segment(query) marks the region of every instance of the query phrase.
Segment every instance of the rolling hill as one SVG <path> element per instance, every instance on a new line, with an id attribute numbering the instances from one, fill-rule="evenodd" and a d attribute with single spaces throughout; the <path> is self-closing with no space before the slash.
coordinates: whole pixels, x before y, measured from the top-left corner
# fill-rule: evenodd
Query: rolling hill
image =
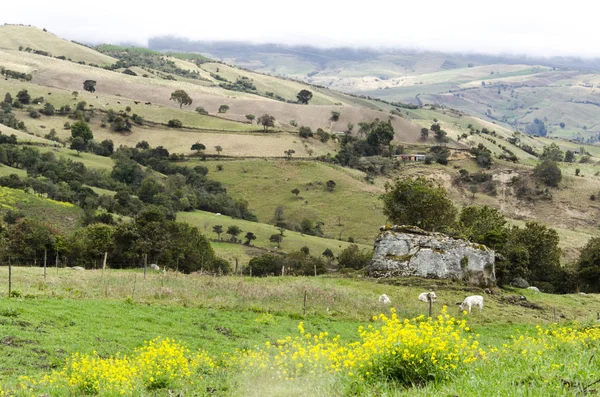
<path id="1" fill-rule="evenodd" d="M 156 37 L 149 41 L 150 48 L 157 50 L 181 50 L 205 54 L 253 70 L 284 77 L 288 77 L 346 92 L 393 101 L 400 101 L 418 104 L 436 104 L 458 109 L 523 132 L 536 118 L 545 122 L 550 136 L 565 137 L 583 142 L 597 142 L 600 129 L 596 119 L 599 103 L 600 63 L 599 59 L 585 59 L 564 57 L 546 58 L 429 52 L 389 49 L 318 48 L 307 46 L 288 46 L 276 44 L 255 44 L 240 42 L 209 42 L 184 40 L 171 37 Z"/>

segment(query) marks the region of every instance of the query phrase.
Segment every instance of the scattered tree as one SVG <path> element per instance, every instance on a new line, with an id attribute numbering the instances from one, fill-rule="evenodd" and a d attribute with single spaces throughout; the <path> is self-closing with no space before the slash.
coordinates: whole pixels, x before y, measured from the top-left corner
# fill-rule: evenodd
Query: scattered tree
<path id="1" fill-rule="evenodd" d="M 231 239 L 232 241 L 236 241 L 237 240 L 237 236 L 242 233 L 242 230 L 236 225 L 230 225 L 227 229 L 226 233 L 230 235 L 231 235 Z"/>
<path id="2" fill-rule="evenodd" d="M 250 245 L 252 241 L 257 239 L 256 235 L 252 232 L 247 232 L 244 237 L 246 240 L 244 244 L 246 245 Z"/>
<path id="3" fill-rule="evenodd" d="M 181 121 L 177 119 L 172 119 L 168 121 L 168 127 L 175 128 L 182 128 L 182 126 L 183 126 Z"/>
<path id="4" fill-rule="evenodd" d="M 386 192 L 381 197 L 384 203 L 383 212 L 392 223 L 400 225 L 414 225 L 428 231 L 442 231 L 450 229 L 454 226 L 457 212 L 445 189 L 439 185 L 422 177 L 414 179 L 398 179 L 394 184 L 386 183 L 385 188 Z"/>
<path id="5" fill-rule="evenodd" d="M 85 143 L 93 139 L 93 134 L 91 129 L 85 121 L 81 120 L 74 123 L 70 126 L 72 138 L 81 137 Z"/>
<path id="6" fill-rule="evenodd" d="M 328 191 L 332 192 L 334 191 L 336 186 L 336 182 L 333 180 L 328 180 L 326 183 L 326 187 Z"/>
<path id="7" fill-rule="evenodd" d="M 217 145 L 216 147 L 215 145 L 215 150 L 216 150 L 218 155 L 220 155 L 220 154 L 223 150 L 223 148 L 221 146 Z"/>
<path id="8" fill-rule="evenodd" d="M 207 115 L 209 114 L 208 111 L 207 111 L 203 108 L 205 107 L 199 106 L 197 107 L 196 107 L 195 111 L 200 114 L 203 115 Z"/>
<path id="9" fill-rule="evenodd" d="M 273 243 L 277 244 L 277 248 L 280 248 L 280 246 L 283 240 L 283 235 L 279 234 L 275 234 L 270 236 L 269 241 Z"/>
<path id="10" fill-rule="evenodd" d="M 550 145 L 544 146 L 542 155 L 539 157 L 543 160 L 547 160 L 555 162 L 559 162 L 563 161 L 564 157 L 564 153 L 563 152 L 555 143 L 551 143 Z"/>
<path id="11" fill-rule="evenodd" d="M 191 150 L 194 150 L 198 153 L 196 154 L 201 154 L 206 148 L 206 146 L 204 144 L 197 142 L 191 146 Z"/>
<path id="12" fill-rule="evenodd" d="M 256 117 L 256 116 L 252 114 L 248 114 L 244 117 L 251 123 L 249 124 L 252 124 L 254 120 Z"/>
<path id="13" fill-rule="evenodd" d="M 225 105 L 221 105 L 218 110 L 218 113 L 225 113 L 229 110 L 229 106 L 224 104 Z"/>
<path id="14" fill-rule="evenodd" d="M 82 137 L 79 136 L 72 138 L 70 148 L 77 151 L 77 152 L 79 156 L 80 152 L 85 151 L 87 147 L 87 143 L 86 142 Z"/>
<path id="15" fill-rule="evenodd" d="M 92 80 L 85 80 L 83 84 L 83 86 L 84 90 L 90 92 L 90 93 L 94 93 L 96 90 L 96 81 Z"/>
<path id="16" fill-rule="evenodd" d="M 214 225 L 213 228 L 213 232 L 217 234 L 218 235 L 218 239 L 221 240 L 220 236 L 223 232 L 223 226 L 221 225 Z"/>
<path id="17" fill-rule="evenodd" d="M 305 89 L 302 89 L 297 95 L 298 102 L 302 104 L 308 104 L 308 102 L 312 99 L 313 95 L 313 93 L 312 92 Z"/>
<path id="18" fill-rule="evenodd" d="M 30 104 L 31 98 L 31 97 L 26 89 L 19 91 L 17 95 L 17 99 L 19 103 L 26 105 Z"/>
<path id="19" fill-rule="evenodd" d="M 368 250 L 361 250 L 356 244 L 352 244 L 342 251 L 338 257 L 339 268 L 347 268 L 359 270 L 365 268 L 370 262 L 373 256 L 373 252 Z"/>
<path id="20" fill-rule="evenodd" d="M 564 161 L 567 162 L 571 163 L 572 162 L 576 159 L 575 158 L 574 152 L 570 151 L 572 150 L 567 150 L 565 153 Z"/>
<path id="21" fill-rule="evenodd" d="M 338 121 L 341 115 L 342 114 L 338 111 L 331 111 L 331 120 L 334 121 Z"/>
<path id="22" fill-rule="evenodd" d="M 426 128 L 422 128 L 421 131 L 421 138 L 422 140 L 426 140 L 429 136 L 429 129 Z"/>
<path id="23" fill-rule="evenodd" d="M 534 176 L 543 183 L 548 186 L 557 187 L 562 178 L 562 174 L 560 169 L 556 163 L 550 160 L 545 160 L 538 164 L 534 169 Z"/>
<path id="24" fill-rule="evenodd" d="M 180 109 L 181 109 L 183 105 L 191 105 L 192 103 L 192 98 L 183 90 L 175 90 L 171 95 L 170 100 L 172 100 L 180 104 Z"/>
<path id="25" fill-rule="evenodd" d="M 272 115 L 264 114 L 257 119 L 257 123 L 262 125 L 265 133 L 267 132 L 269 127 L 274 127 L 275 119 Z"/>

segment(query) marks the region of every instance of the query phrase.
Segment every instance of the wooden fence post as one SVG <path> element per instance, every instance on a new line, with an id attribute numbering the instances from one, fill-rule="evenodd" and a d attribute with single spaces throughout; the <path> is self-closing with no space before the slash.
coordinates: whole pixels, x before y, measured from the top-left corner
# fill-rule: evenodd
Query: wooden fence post
<path id="1" fill-rule="evenodd" d="M 306 314 L 306 306 L 307 296 L 307 292 L 305 289 L 304 294 L 304 298 L 303 313 L 304 317 Z"/>
<path id="2" fill-rule="evenodd" d="M 147 263 L 147 254 L 144 254 L 144 280 L 146 279 Z"/>
<path id="3" fill-rule="evenodd" d="M 47 269 L 47 251 L 45 248 L 44 253 L 44 281 L 46 281 Z"/>
<path id="4" fill-rule="evenodd" d="M 8 296 L 9 298 L 11 297 L 12 283 L 12 268 L 10 255 L 8 258 L 9 274 L 8 292 Z"/>

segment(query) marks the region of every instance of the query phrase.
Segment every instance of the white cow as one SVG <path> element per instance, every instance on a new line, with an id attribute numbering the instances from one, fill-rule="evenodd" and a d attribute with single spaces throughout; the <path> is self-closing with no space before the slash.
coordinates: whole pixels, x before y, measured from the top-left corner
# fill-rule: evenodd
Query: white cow
<path id="1" fill-rule="evenodd" d="M 389 298 L 386 294 L 382 294 L 379 298 L 379 302 L 383 304 L 391 304 L 391 300 Z"/>
<path id="2" fill-rule="evenodd" d="M 470 314 L 471 312 L 472 306 L 478 306 L 480 310 L 480 312 L 483 308 L 483 297 L 479 295 L 473 295 L 475 296 L 470 296 L 464 299 L 464 301 L 460 304 L 459 308 L 461 312 L 467 309 Z"/>
<path id="3" fill-rule="evenodd" d="M 437 298 L 436 293 L 432 291 L 430 292 L 425 292 L 421 293 L 418 297 L 418 300 L 423 302 L 427 302 L 429 301 L 428 298 L 430 297 L 432 302 L 436 302 L 435 301 Z"/>
<path id="4" fill-rule="evenodd" d="M 150 269 L 151 269 L 155 271 L 160 271 L 160 267 L 156 264 L 151 264 L 149 265 Z"/>
<path id="5" fill-rule="evenodd" d="M 531 287 L 526 288 L 533 291 L 539 293 L 540 291 L 537 287 L 533 286 L 529 286 Z"/>
<path id="6" fill-rule="evenodd" d="M 84 271 L 85 269 L 85 268 L 78 266 L 76 266 L 71 268 L 74 270 L 79 271 Z"/>

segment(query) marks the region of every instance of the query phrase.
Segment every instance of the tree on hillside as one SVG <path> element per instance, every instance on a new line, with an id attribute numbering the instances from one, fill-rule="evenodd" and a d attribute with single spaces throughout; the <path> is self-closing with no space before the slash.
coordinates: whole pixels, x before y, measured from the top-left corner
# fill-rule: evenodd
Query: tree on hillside
<path id="1" fill-rule="evenodd" d="M 218 146 L 215 146 L 215 150 L 216 150 L 218 155 L 220 155 L 220 154 L 223 150 L 223 149 L 220 145 L 216 145 Z"/>
<path id="2" fill-rule="evenodd" d="M 8 91 L 5 95 L 4 99 L 4 103 L 8 104 L 12 104 L 13 100 L 11 95 Z"/>
<path id="3" fill-rule="evenodd" d="M 269 241 L 276 244 L 278 249 L 280 247 L 283 240 L 283 236 L 280 234 L 275 234 L 270 236 Z"/>
<path id="4" fill-rule="evenodd" d="M 329 263 L 333 260 L 334 256 L 334 255 L 333 251 L 329 248 L 328 248 L 321 254 L 326 258 L 327 258 L 328 263 Z"/>
<path id="5" fill-rule="evenodd" d="M 400 225 L 414 225 L 428 231 L 444 231 L 452 228 L 455 224 L 456 210 L 445 189 L 436 183 L 423 177 L 419 177 L 415 179 L 398 179 L 394 184 L 386 183 L 385 188 L 386 192 L 381 197 L 384 203 L 383 212 L 392 223 Z"/>
<path id="6" fill-rule="evenodd" d="M 312 99 L 313 95 L 313 93 L 312 92 L 305 89 L 302 89 L 297 95 L 298 102 L 302 104 L 308 104 L 308 102 Z"/>
<path id="7" fill-rule="evenodd" d="M 428 129 L 424 127 L 424 128 L 421 129 L 421 138 L 422 140 L 426 140 L 428 138 L 429 134 L 429 129 Z"/>
<path id="8" fill-rule="evenodd" d="M 220 240 L 220 236 L 223 232 L 223 226 L 221 225 L 214 225 L 213 228 L 213 232 L 217 234 L 218 235 L 218 239 Z"/>
<path id="9" fill-rule="evenodd" d="M 562 178 L 562 174 L 560 169 L 556 163 L 550 160 L 545 160 L 538 164 L 534 169 L 534 175 L 537 179 L 543 183 L 548 186 L 557 187 Z"/>
<path id="10" fill-rule="evenodd" d="M 227 234 L 231 235 L 231 239 L 232 241 L 236 241 L 237 240 L 237 236 L 242 233 L 242 230 L 236 225 L 230 225 L 227 229 L 226 234 Z"/>
<path id="11" fill-rule="evenodd" d="M 199 106 L 197 107 L 196 107 L 195 111 L 200 114 L 203 115 L 207 115 L 209 114 L 208 111 L 207 111 L 203 108 L 205 107 Z"/>
<path id="12" fill-rule="evenodd" d="M 90 92 L 90 93 L 94 93 L 96 89 L 96 81 L 92 80 L 85 80 L 83 84 L 83 86 L 84 90 Z"/>
<path id="13" fill-rule="evenodd" d="M 535 118 L 534 121 L 526 126 L 525 131 L 530 135 L 542 136 L 546 136 L 547 134 L 547 130 L 545 124 L 541 119 Z"/>
<path id="14" fill-rule="evenodd" d="M 351 244 L 339 254 L 338 258 L 339 268 L 347 268 L 359 270 L 365 268 L 370 262 L 373 256 L 373 252 L 368 250 L 361 250 L 356 244 Z"/>
<path id="15" fill-rule="evenodd" d="M 257 238 L 255 234 L 252 232 L 247 232 L 244 237 L 246 240 L 244 244 L 246 245 L 250 245 L 251 242 Z"/>
<path id="16" fill-rule="evenodd" d="M 183 105 L 191 105 L 192 103 L 192 98 L 183 90 L 175 90 L 171 95 L 170 100 L 173 100 L 180 104 L 180 109 L 181 109 Z"/>
<path id="17" fill-rule="evenodd" d="M 600 292 L 600 237 L 596 237 L 590 239 L 586 245 L 581 251 L 577 264 L 577 274 L 587 292 Z"/>
<path id="18" fill-rule="evenodd" d="M 574 152 L 570 151 L 572 150 L 567 150 L 565 153 L 564 161 L 567 162 L 571 163 L 572 162 L 576 159 L 575 158 Z"/>
<path id="19" fill-rule="evenodd" d="M 336 186 L 336 182 L 333 180 L 328 180 L 326 183 L 326 187 L 328 191 L 332 192 L 334 191 Z"/>
<path id="20" fill-rule="evenodd" d="M 506 227 L 507 222 L 504 216 L 497 209 L 486 206 L 481 207 L 475 206 L 464 207 L 460 214 L 459 221 L 459 227 L 461 232 L 468 240 L 482 244 L 496 250 L 500 249 L 504 244 L 506 240 L 508 231 Z"/>
<path id="21" fill-rule="evenodd" d="M 72 138 L 81 137 L 86 143 L 94 138 L 92 131 L 88 124 L 85 121 L 81 120 L 76 122 L 71 125 L 71 134 Z"/>
<path id="22" fill-rule="evenodd" d="M 284 151 L 284 153 L 289 161 L 290 158 L 291 159 L 292 156 L 295 152 L 295 150 L 291 149 L 287 149 L 289 150 Z"/>
<path id="23" fill-rule="evenodd" d="M 264 114 L 257 119 L 257 123 L 262 125 L 265 133 L 267 132 L 269 127 L 274 127 L 275 119 L 272 115 Z"/>
<path id="24" fill-rule="evenodd" d="M 94 250 L 96 254 L 103 254 L 103 269 L 106 268 L 108 253 L 114 244 L 113 237 L 115 231 L 115 227 L 106 224 L 94 223 L 96 224 L 88 225 L 85 229 L 85 235 L 88 246 Z"/>
<path id="25" fill-rule="evenodd" d="M 218 113 L 225 113 L 229 110 L 229 106 L 224 104 L 225 105 L 221 105 L 218 110 Z"/>
<path id="26" fill-rule="evenodd" d="M 77 152 L 79 156 L 80 152 L 85 151 L 87 147 L 87 143 L 86 142 L 83 138 L 78 136 L 79 137 L 74 137 L 71 141 L 70 149 L 78 151 Z"/>
<path id="27" fill-rule="evenodd" d="M 194 150 L 198 153 L 196 154 L 201 154 L 206 148 L 206 146 L 204 144 L 197 142 L 191 146 L 191 150 Z"/>
<path id="28" fill-rule="evenodd" d="M 341 115 L 342 114 L 338 111 L 331 111 L 331 120 L 334 121 L 338 121 Z"/>
<path id="29" fill-rule="evenodd" d="M 256 117 L 256 116 L 252 114 L 248 114 L 245 116 L 248 121 L 249 121 L 251 125 L 252 124 L 254 120 Z"/>
<path id="30" fill-rule="evenodd" d="M 544 146 L 542 155 L 539 157 L 543 160 L 549 160 L 555 162 L 560 162 L 564 160 L 564 154 L 563 152 L 556 143 L 551 143 L 550 145 Z"/>
<path id="31" fill-rule="evenodd" d="M 18 102 L 25 105 L 29 104 L 31 100 L 31 98 L 27 90 L 26 91 L 25 89 L 18 92 L 17 97 Z"/>
<path id="32" fill-rule="evenodd" d="M 389 146 L 394 137 L 394 130 L 390 120 L 386 122 L 378 122 L 372 127 L 371 131 L 367 136 L 367 141 L 371 147 L 375 149 L 376 153 L 381 154 L 383 147 Z"/>

